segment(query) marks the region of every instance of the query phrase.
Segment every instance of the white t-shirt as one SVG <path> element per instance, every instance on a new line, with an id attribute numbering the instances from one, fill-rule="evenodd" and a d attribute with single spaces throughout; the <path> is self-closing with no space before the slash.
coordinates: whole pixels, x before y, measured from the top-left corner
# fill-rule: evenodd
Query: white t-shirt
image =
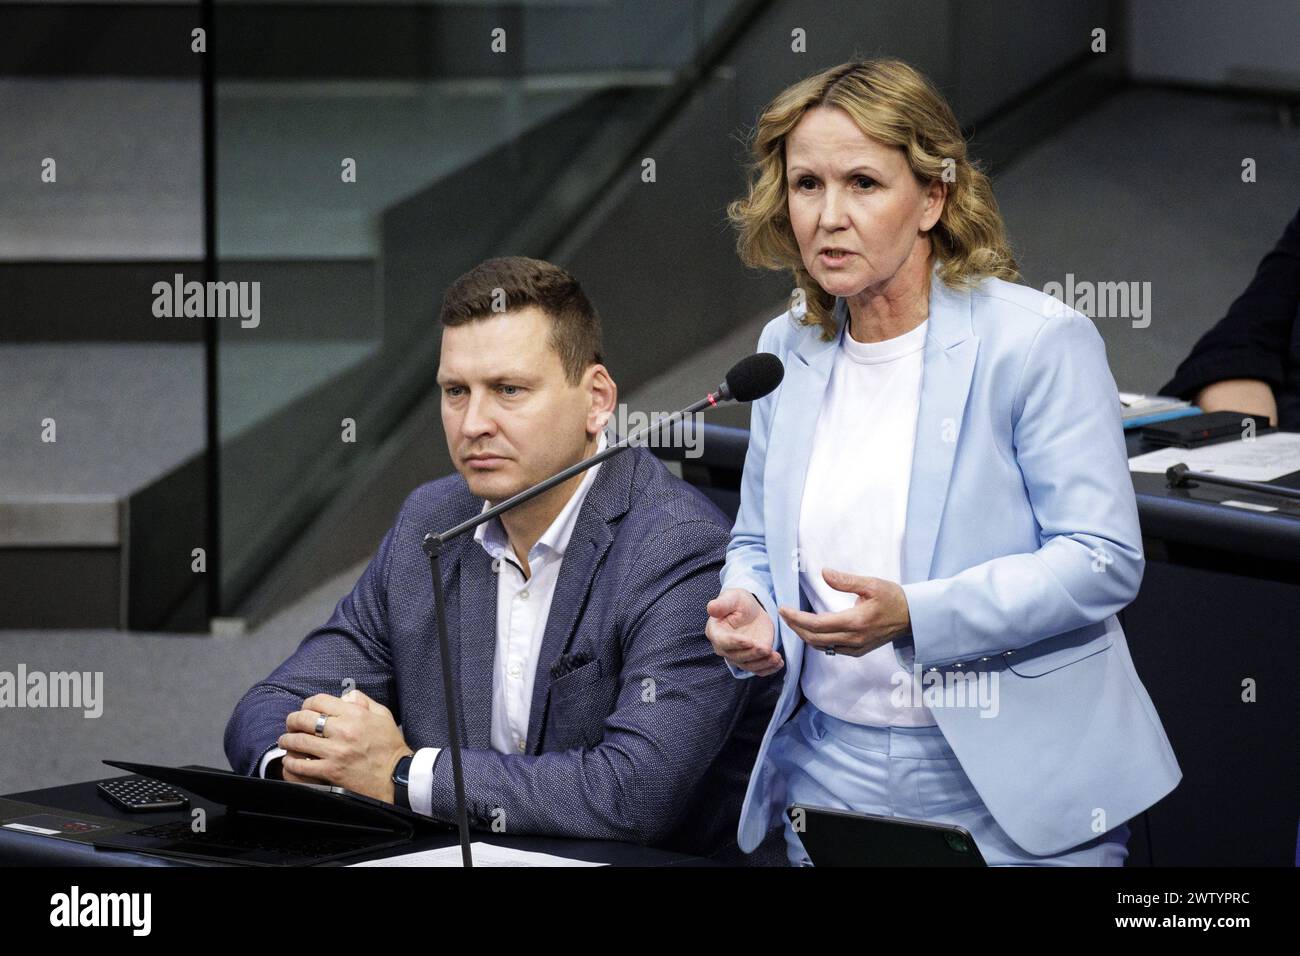
<path id="1" fill-rule="evenodd" d="M 799 527 L 800 585 L 815 613 L 843 611 L 857 603 L 856 595 L 832 589 L 821 575 L 824 567 L 899 582 L 924 349 L 928 319 L 913 330 L 882 342 L 860 343 L 844 329 L 817 424 L 802 499 Z M 896 707 L 892 698 L 899 698 L 897 673 L 913 678 L 899 667 L 892 642 L 858 658 L 806 648 L 801 683 L 804 694 L 821 711 L 853 723 L 877 726 L 920 726 L 936 724 L 930 709 L 922 705 Z"/>

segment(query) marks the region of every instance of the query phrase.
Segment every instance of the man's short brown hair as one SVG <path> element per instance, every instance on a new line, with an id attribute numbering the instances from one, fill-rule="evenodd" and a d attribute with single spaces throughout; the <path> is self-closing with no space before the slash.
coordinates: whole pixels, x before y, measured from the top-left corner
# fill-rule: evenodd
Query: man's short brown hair
<path id="1" fill-rule="evenodd" d="M 601 324 L 599 316 L 575 278 L 565 270 L 551 263 L 520 256 L 488 259 L 454 281 L 445 292 L 439 320 L 444 327 L 456 327 L 475 320 L 529 306 L 536 306 L 551 319 L 550 345 L 559 356 L 569 384 L 579 384 L 588 366 L 602 362 Z"/>

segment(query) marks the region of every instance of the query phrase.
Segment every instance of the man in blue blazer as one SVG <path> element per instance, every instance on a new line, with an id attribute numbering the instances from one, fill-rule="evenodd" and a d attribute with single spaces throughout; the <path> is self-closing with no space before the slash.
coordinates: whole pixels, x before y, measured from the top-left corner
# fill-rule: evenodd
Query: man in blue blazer
<path id="1" fill-rule="evenodd" d="M 997 687 L 996 709 L 940 698 L 933 703 L 933 717 L 993 819 L 1029 855 L 1051 856 L 1094 839 L 1151 806 L 1175 787 L 1182 775 L 1155 708 L 1137 676 L 1117 614 L 1137 595 L 1145 561 L 1115 389 L 1102 339 L 1088 318 L 1034 289 L 992 277 L 961 292 L 939 280 L 936 263 L 932 278 L 899 583 L 847 574 L 832 585 L 859 594 L 859 607 L 902 589 L 911 624 L 891 640 L 901 669 L 947 688 L 964 680 Z M 782 358 L 787 372 L 778 390 L 754 404 L 739 510 L 722 580 L 722 596 L 710 608 L 735 677 L 784 672 L 784 687 L 750 782 L 739 829 L 741 849 L 752 849 L 788 807 L 768 753 L 772 738 L 803 702 L 800 678 L 807 654 L 833 649 L 836 641 L 808 630 L 814 619 L 799 584 L 797 522 L 814 432 L 847 313 L 847 299 L 837 298 L 833 316 L 840 333 L 828 340 L 792 310 L 768 323 L 757 346 Z M 735 636 L 758 631 L 727 591 L 753 594 L 771 622 L 769 644 Z"/>
<path id="2" fill-rule="evenodd" d="M 712 856 L 734 848 L 740 801 L 778 686 L 735 682 L 703 636 L 706 604 L 715 592 L 730 525 L 705 497 L 672 475 L 644 447 L 626 451 L 453 542 L 442 553 L 471 826 L 511 833 L 628 841 Z M 427 531 L 446 529 L 604 447 L 603 429 L 615 406 L 616 387 L 600 360 L 599 318 L 572 276 L 548 263 L 516 257 L 484 262 L 448 288 L 441 315 L 444 330 L 439 374 L 444 430 L 458 474 L 424 484 L 411 493 L 355 588 L 283 664 L 242 698 L 229 721 L 224 742 L 232 767 L 245 773 L 335 784 L 451 821 L 455 807 L 431 584 L 422 540 Z"/>

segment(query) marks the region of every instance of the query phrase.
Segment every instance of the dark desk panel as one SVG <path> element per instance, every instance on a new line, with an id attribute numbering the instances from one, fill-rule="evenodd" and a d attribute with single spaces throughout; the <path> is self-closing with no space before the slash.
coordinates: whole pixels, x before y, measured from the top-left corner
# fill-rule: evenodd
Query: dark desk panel
<path id="1" fill-rule="evenodd" d="M 1185 777 L 1178 787 L 1144 816 L 1157 865 L 1294 865 L 1300 808 L 1300 702 L 1296 690 L 1300 685 L 1300 503 L 1211 484 L 1171 490 L 1162 475 L 1133 474 L 1148 563 L 1139 596 L 1121 615 L 1135 665 L 1162 719 Z M 1276 506 L 1278 512 L 1258 512 L 1222 504 L 1227 499 Z M 1130 457 L 1159 447 L 1128 434 Z M 1256 701 L 1243 702 L 1243 681 L 1255 681 Z M 1300 489 L 1299 471 L 1272 483 Z"/>
<path id="2" fill-rule="evenodd" d="M 206 866 L 215 864 L 161 858 L 138 853 L 97 849 L 92 845 L 0 828 L 0 866 Z M 617 866 L 657 867 L 679 865 L 712 865 L 706 860 L 661 850 L 610 841 L 589 841 L 539 837 L 512 837 L 486 832 L 470 831 L 473 841 Z M 128 814 L 99 797 L 95 789 L 98 780 L 45 789 L 4 795 L 7 799 L 139 824 L 157 824 L 188 820 L 190 811 L 141 814 Z M 403 848 L 383 850 L 327 865 L 338 866 L 386 856 L 458 845 L 457 833 L 449 828 L 445 834 L 436 834 L 416 840 Z M 202 807 L 211 815 L 222 812 L 221 806 L 190 795 L 192 807 Z"/>

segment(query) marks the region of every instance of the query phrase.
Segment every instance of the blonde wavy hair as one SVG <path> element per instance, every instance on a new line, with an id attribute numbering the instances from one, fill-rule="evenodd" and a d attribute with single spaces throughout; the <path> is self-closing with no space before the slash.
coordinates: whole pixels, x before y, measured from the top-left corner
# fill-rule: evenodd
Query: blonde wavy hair
<path id="1" fill-rule="evenodd" d="M 738 229 L 737 252 L 746 266 L 769 269 L 790 269 L 808 304 L 803 324 L 820 326 L 825 340 L 837 332 L 831 315 L 836 297 L 826 293 L 806 270 L 788 216 L 784 141 L 806 112 L 816 106 L 841 107 L 865 135 L 902 152 L 917 180 L 924 186 L 950 170 L 944 210 L 930 234 L 941 280 L 954 289 L 969 288 L 988 275 L 1016 282 L 1019 273 L 989 180 L 978 163 L 968 156 L 967 145 L 951 107 L 927 77 L 900 59 L 884 58 L 848 62 L 808 77 L 783 91 L 764 109 L 752 134 L 751 150 L 753 157 L 747 195 L 728 204 L 727 217 Z"/>

